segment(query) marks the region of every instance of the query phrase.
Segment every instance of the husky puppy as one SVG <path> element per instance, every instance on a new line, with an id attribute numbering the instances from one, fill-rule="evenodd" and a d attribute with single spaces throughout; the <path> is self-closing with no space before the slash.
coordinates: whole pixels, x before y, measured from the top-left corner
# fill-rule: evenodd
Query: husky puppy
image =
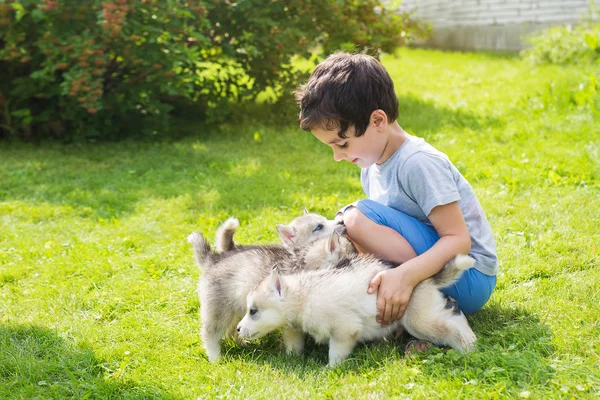
<path id="1" fill-rule="evenodd" d="M 341 235 L 345 230 L 339 221 L 333 221 L 305 210 L 304 215 L 295 219 L 288 225 L 278 225 L 277 230 L 284 245 L 250 246 L 234 245 L 233 238 L 235 231 L 239 226 L 237 219 L 231 218 L 221 225 L 216 233 L 216 248 L 220 253 L 214 253 L 202 235 L 196 232 L 189 235 L 188 241 L 192 246 L 196 262 L 202 271 L 198 288 L 201 307 L 200 313 L 202 322 L 201 337 L 210 362 L 216 361 L 220 356 L 220 342 L 222 338 L 235 332 L 235 327 L 246 311 L 246 295 L 268 275 L 274 266 L 283 273 L 291 273 L 299 270 L 319 268 L 323 264 L 330 265 L 335 254 L 326 250 L 325 243 L 336 228 Z M 289 351 L 300 341 L 304 342 L 304 337 L 286 331 L 283 338 Z"/>
<path id="2" fill-rule="evenodd" d="M 329 341 L 329 365 L 334 366 L 348 357 L 356 343 L 387 337 L 395 331 L 400 323 L 414 337 L 441 345 L 448 345 L 462 352 L 471 351 L 476 338 L 463 313 L 451 306 L 439 289 L 452 283 L 475 262 L 471 257 L 460 255 L 449 261 L 439 273 L 421 282 L 415 287 L 405 312 L 400 320 L 385 327 L 376 322 L 376 294 L 367 294 L 368 284 L 376 274 L 394 266 L 371 255 L 359 255 L 351 258 L 343 258 L 332 268 L 302 272 L 287 276 L 281 276 L 276 269 L 247 296 L 247 313 L 237 327 L 241 337 L 249 339 L 258 338 L 278 328 L 305 332 L 314 337 L 317 342 Z M 336 251 L 337 238 L 330 242 L 329 251 Z M 302 350 L 301 344 L 297 344 L 295 351 Z"/>

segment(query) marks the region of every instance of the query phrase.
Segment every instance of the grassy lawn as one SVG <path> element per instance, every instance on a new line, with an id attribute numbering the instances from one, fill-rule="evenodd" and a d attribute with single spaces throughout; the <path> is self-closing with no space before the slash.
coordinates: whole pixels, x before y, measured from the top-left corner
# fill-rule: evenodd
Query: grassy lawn
<path id="1" fill-rule="evenodd" d="M 195 292 L 198 275 L 186 237 L 194 229 L 213 237 L 217 225 L 233 214 L 242 221 L 236 239 L 244 244 L 276 242 L 275 224 L 290 221 L 304 208 L 330 216 L 341 206 L 362 197 L 358 170 L 352 164 L 335 164 L 329 149 L 291 123 L 287 129 L 250 124 L 215 127 L 187 126 L 195 134 L 179 141 L 58 146 L 54 145 L 0 144 L 0 399 L 41 398 L 313 398 L 598 398 L 600 392 L 600 135 L 597 118 L 587 111 L 547 107 L 549 83 L 568 82 L 584 72 L 565 67 L 533 67 L 514 57 L 404 49 L 383 59 L 394 79 L 400 100 L 400 126 L 446 152 L 474 187 L 494 230 L 501 262 L 497 290 L 484 309 L 469 318 L 479 339 L 477 351 L 467 356 L 436 350 L 410 358 L 402 355 L 403 342 L 359 345 L 348 362 L 335 369 L 326 369 L 327 348 L 310 343 L 302 358 L 284 355 L 279 334 L 241 348 L 233 342 L 223 343 L 224 359 L 216 365 L 208 363 L 199 339 L 199 303 Z"/>

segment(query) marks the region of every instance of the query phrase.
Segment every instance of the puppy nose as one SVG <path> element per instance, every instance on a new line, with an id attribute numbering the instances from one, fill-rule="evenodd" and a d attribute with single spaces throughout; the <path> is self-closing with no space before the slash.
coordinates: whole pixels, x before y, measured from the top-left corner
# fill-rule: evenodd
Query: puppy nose
<path id="1" fill-rule="evenodd" d="M 241 327 L 239 326 L 237 326 L 237 332 L 239 333 L 241 329 Z"/>

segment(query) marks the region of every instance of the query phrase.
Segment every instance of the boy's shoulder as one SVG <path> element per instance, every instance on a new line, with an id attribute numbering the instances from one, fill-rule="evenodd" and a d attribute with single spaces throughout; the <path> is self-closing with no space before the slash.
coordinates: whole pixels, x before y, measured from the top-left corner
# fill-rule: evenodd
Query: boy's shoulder
<path id="1" fill-rule="evenodd" d="M 435 175 L 443 171 L 445 176 L 454 175 L 454 166 L 446 155 L 429 144 L 422 138 L 410 135 L 409 134 L 407 139 L 403 144 L 387 161 L 380 165 L 374 165 L 368 168 L 363 169 L 361 173 L 361 179 L 368 180 L 371 175 L 380 179 L 386 179 L 415 180 L 422 179 L 424 175 Z"/>
<path id="2" fill-rule="evenodd" d="M 398 158 L 395 163 L 400 171 L 415 168 L 419 168 L 428 164 L 441 164 L 449 167 L 451 163 L 447 155 L 437 149 L 428 143 L 422 138 L 409 135 L 408 139 L 399 150 Z"/>
<path id="3" fill-rule="evenodd" d="M 407 155 L 413 155 L 419 153 L 427 154 L 446 157 L 446 155 L 442 152 L 424 140 L 426 139 L 416 136 L 408 135 L 405 145 Z"/>

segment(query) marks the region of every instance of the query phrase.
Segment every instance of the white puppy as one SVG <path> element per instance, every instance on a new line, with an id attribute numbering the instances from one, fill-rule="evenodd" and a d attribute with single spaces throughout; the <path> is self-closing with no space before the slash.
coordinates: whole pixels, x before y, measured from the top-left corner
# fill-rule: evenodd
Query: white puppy
<path id="1" fill-rule="evenodd" d="M 436 344 L 450 346 L 462 352 L 471 351 L 476 338 L 465 317 L 458 309 L 448 306 L 448 301 L 439 289 L 448 286 L 456 280 L 464 270 L 470 268 L 474 262 L 471 257 L 460 255 L 449 261 L 439 273 L 423 281 L 416 286 L 401 320 L 385 327 L 376 322 L 376 294 L 367 294 L 368 284 L 377 273 L 393 267 L 391 263 L 385 262 L 373 256 L 359 255 L 350 258 L 343 258 L 330 268 L 310 271 L 303 271 L 292 275 L 282 276 L 275 270 L 247 295 L 247 311 L 237 328 L 241 337 L 249 339 L 257 338 L 283 326 L 287 332 L 305 332 L 314 337 L 317 342 L 329 342 L 329 365 L 333 366 L 347 358 L 357 343 L 386 337 L 395 331 L 400 323 L 408 332 L 419 339 L 430 341 Z M 335 232 L 327 247 L 329 252 L 339 252 L 339 237 Z M 297 352 L 303 350 L 297 333 L 298 341 L 294 347 Z"/>

